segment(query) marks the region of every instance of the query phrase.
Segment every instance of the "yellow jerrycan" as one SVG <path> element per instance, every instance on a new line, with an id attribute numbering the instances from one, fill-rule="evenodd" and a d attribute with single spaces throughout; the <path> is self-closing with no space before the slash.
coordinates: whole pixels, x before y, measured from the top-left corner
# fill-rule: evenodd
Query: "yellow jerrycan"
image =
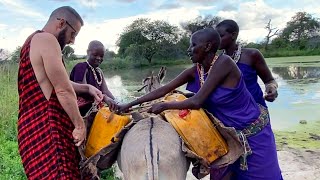
<path id="1" fill-rule="evenodd" d="M 211 164 L 215 160 L 224 155 L 228 152 L 227 144 L 206 114 L 203 109 L 195 110 L 187 110 L 167 110 L 163 112 L 166 119 L 175 129 L 184 141 L 188 148 Z M 174 93 L 169 95 L 164 98 L 165 101 L 181 101 L 187 98 L 183 95 L 178 93 Z"/>
<path id="2" fill-rule="evenodd" d="M 128 116 L 123 116 L 115 114 L 110 112 L 109 108 L 105 107 L 102 107 L 98 112 L 95 117 L 92 125 L 91 128 L 86 145 L 85 154 L 85 156 L 89 158 L 91 156 L 95 154 L 101 150 L 103 148 L 111 144 L 112 142 L 112 138 L 126 125 L 130 122 L 130 117 Z"/>

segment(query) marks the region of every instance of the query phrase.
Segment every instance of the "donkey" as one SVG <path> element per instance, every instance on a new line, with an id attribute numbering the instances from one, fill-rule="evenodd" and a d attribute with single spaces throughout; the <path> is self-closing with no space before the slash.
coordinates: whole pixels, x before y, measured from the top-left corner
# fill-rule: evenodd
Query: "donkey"
<path id="1" fill-rule="evenodd" d="M 125 180 L 130 180 L 176 180 L 185 180 L 190 164 L 182 150 L 182 141 L 174 128 L 159 115 L 152 115 L 148 114 L 144 116 L 141 116 L 141 120 L 137 122 L 124 137 L 121 148 L 117 161 L 119 167 L 123 174 Z M 164 78 L 166 72 L 166 68 L 162 66 L 157 76 L 153 76 L 153 73 L 148 77 L 143 80 L 143 86 L 139 91 L 144 89 L 146 93 L 150 92 L 161 86 L 161 83 Z"/>
<path id="2" fill-rule="evenodd" d="M 159 71 L 158 75 L 154 76 L 152 71 L 150 76 L 142 80 L 142 88 L 138 89 L 137 91 L 139 92 L 143 90 L 143 88 L 146 94 L 152 91 L 153 91 L 158 88 L 161 87 L 161 84 L 166 74 L 166 67 L 161 67 Z"/>

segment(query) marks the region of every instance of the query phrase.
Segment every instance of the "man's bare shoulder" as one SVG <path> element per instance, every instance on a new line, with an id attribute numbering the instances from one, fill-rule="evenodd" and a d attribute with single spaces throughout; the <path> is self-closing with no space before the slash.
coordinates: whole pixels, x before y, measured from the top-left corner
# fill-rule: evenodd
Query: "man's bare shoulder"
<path id="1" fill-rule="evenodd" d="M 40 48 L 46 47 L 50 47 L 58 45 L 58 42 L 56 38 L 53 34 L 45 32 L 41 33 L 39 33 L 35 34 L 33 38 L 32 39 L 32 45 L 38 46 Z"/>

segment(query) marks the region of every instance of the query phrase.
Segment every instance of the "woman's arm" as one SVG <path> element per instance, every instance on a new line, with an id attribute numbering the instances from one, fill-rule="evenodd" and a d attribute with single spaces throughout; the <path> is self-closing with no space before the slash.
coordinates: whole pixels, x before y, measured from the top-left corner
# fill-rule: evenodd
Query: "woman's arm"
<path id="1" fill-rule="evenodd" d="M 227 56 L 224 55 L 219 57 L 219 58 L 216 62 L 212 67 L 210 71 L 208 76 L 203 85 L 197 93 L 193 96 L 183 101 L 178 102 L 174 102 L 160 103 L 153 105 L 149 112 L 158 113 L 168 109 L 199 109 L 210 94 L 212 92 L 220 85 L 229 86 L 233 87 L 237 85 L 240 77 L 240 72 L 235 63 Z M 236 73 L 231 73 L 234 69 Z"/>
<path id="2" fill-rule="evenodd" d="M 133 106 L 141 103 L 146 102 L 162 97 L 168 93 L 172 91 L 178 87 L 186 83 L 193 78 L 194 78 L 194 75 L 193 74 L 195 70 L 195 66 L 184 71 L 180 74 L 174 79 L 167 84 L 145 95 L 127 104 L 118 106 L 120 107 L 119 111 L 124 111 Z"/>
<path id="3" fill-rule="evenodd" d="M 253 49 L 255 50 L 251 50 L 250 58 L 254 59 L 253 60 L 253 62 L 254 70 L 255 68 L 258 75 L 264 83 L 266 88 L 265 91 L 266 94 L 265 97 L 266 100 L 272 102 L 276 99 L 278 95 L 277 91 L 278 85 L 274 79 L 270 70 L 266 63 L 266 62 L 263 56 L 259 50 Z"/>

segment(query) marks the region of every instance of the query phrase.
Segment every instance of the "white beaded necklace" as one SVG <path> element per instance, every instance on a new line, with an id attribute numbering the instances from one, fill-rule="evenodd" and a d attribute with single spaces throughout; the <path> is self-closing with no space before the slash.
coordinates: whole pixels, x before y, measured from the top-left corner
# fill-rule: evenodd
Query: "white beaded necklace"
<path id="1" fill-rule="evenodd" d="M 236 64 L 239 60 L 240 60 L 242 48 L 241 45 L 238 45 L 238 49 L 235 51 L 231 57 Z M 226 54 L 226 51 L 224 50 L 221 51 L 223 52 L 221 53 Z"/>
<path id="2" fill-rule="evenodd" d="M 197 66 L 197 70 L 199 75 L 200 87 L 202 87 L 202 84 L 203 86 L 205 80 L 204 79 L 204 75 L 208 74 L 210 71 L 213 65 L 218 58 L 218 55 L 215 55 L 211 62 L 209 70 L 205 73 L 204 74 L 204 69 L 202 65 L 198 63 Z"/>
<path id="3" fill-rule="evenodd" d="M 93 73 L 95 80 L 100 87 L 102 83 L 102 73 L 99 67 L 96 68 L 99 73 L 100 77 L 100 82 L 99 80 L 96 73 L 95 69 L 92 67 L 88 61 L 86 61 L 88 65 Z"/>

